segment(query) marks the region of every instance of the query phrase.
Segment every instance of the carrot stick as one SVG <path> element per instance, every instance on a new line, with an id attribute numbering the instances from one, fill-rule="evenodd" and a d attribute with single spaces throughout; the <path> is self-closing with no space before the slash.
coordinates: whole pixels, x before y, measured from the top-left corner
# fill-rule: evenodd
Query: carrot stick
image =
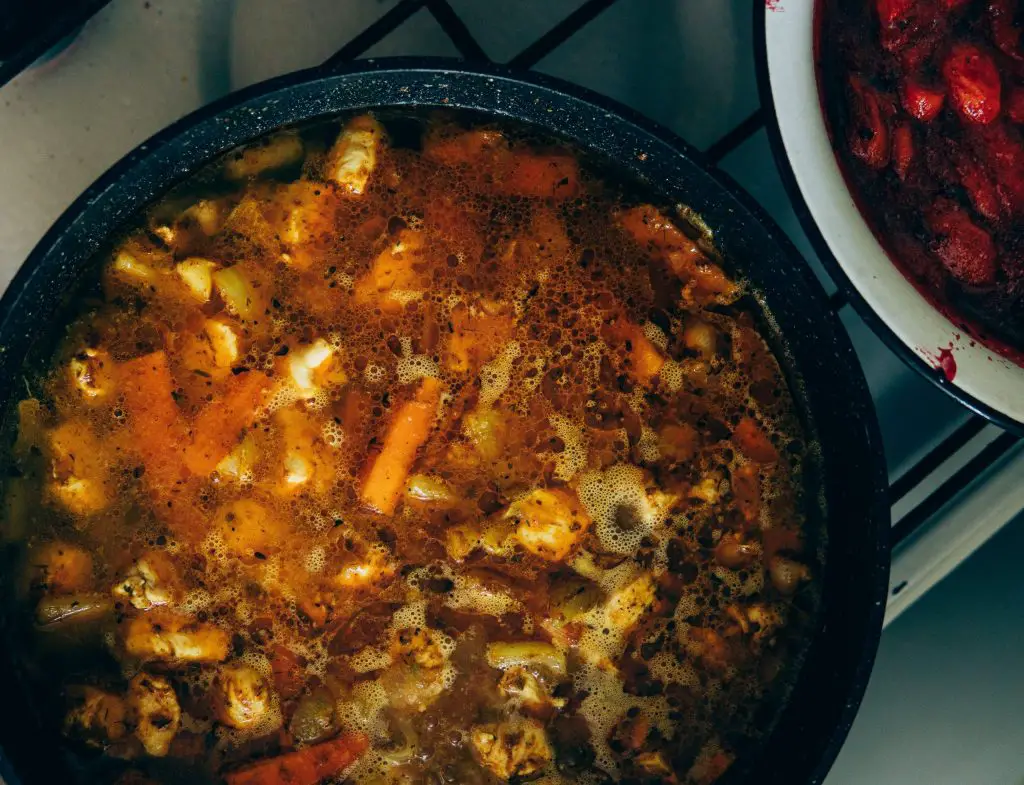
<path id="1" fill-rule="evenodd" d="M 622 212 L 617 217 L 620 224 L 637 242 L 651 249 L 656 249 L 663 252 L 688 248 L 696 246 L 674 223 L 655 207 L 645 204 Z"/>
<path id="2" fill-rule="evenodd" d="M 184 439 L 184 425 L 180 410 L 173 397 L 175 386 L 166 354 L 162 350 L 120 364 L 116 370 L 128 417 L 133 449 L 139 454 L 145 464 L 147 483 L 159 486 L 172 484 L 182 477 L 181 450 Z"/>
<path id="3" fill-rule="evenodd" d="M 349 733 L 321 743 L 258 762 L 226 774 L 225 779 L 228 785 L 316 785 L 326 779 L 336 776 L 353 763 L 365 752 L 369 743 L 365 733 Z"/>
<path id="4" fill-rule="evenodd" d="M 414 399 L 402 405 L 393 419 L 386 434 L 382 451 L 376 456 L 361 491 L 360 497 L 364 504 L 382 514 L 389 515 L 393 513 L 418 450 L 427 439 L 434 424 L 442 387 L 437 379 L 428 377 L 423 379 Z"/>
<path id="5" fill-rule="evenodd" d="M 210 402 L 196 417 L 193 424 L 193 442 L 185 451 L 184 460 L 189 470 L 196 475 L 208 475 L 227 454 L 239 439 L 241 431 L 252 423 L 254 415 L 261 404 L 264 391 L 270 386 L 270 379 L 265 373 L 251 371 L 232 378 L 231 386 L 223 396 Z"/>

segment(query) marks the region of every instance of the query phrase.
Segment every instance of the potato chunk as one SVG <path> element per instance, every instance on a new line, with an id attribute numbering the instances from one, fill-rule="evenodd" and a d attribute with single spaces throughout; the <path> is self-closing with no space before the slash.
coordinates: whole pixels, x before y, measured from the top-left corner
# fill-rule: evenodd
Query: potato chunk
<path id="1" fill-rule="evenodd" d="M 474 726 L 470 732 L 474 755 L 479 763 L 501 779 L 508 780 L 514 777 L 527 777 L 543 770 L 552 759 L 553 754 L 542 725 L 533 719 L 512 718 L 499 723 Z"/>
<path id="2" fill-rule="evenodd" d="M 517 524 L 515 538 L 530 552 L 549 561 L 560 561 L 565 559 L 574 549 L 592 523 L 591 519 L 581 508 L 574 495 L 567 491 L 559 489 L 554 490 L 536 489 L 512 503 L 506 511 L 504 517 L 514 520 Z"/>
<path id="3" fill-rule="evenodd" d="M 362 196 L 377 165 L 379 150 L 384 138 L 384 129 L 371 115 L 362 115 L 351 120 L 347 123 L 330 151 L 326 168 L 327 179 L 336 184 L 342 194 L 355 197 Z"/>
<path id="4" fill-rule="evenodd" d="M 228 655 L 230 636 L 225 630 L 210 623 L 194 621 L 186 616 L 161 610 L 155 610 L 134 618 L 128 623 L 124 641 L 125 652 L 130 656 L 146 662 L 156 661 L 177 664 L 191 662 L 202 662 L 209 663 L 223 661 Z"/>
<path id="5" fill-rule="evenodd" d="M 225 175 L 231 180 L 240 180 L 261 175 L 266 172 L 297 164 L 303 158 L 304 146 L 301 138 L 296 132 L 284 131 L 249 145 L 229 156 L 224 166 Z"/>
<path id="6" fill-rule="evenodd" d="M 213 290 L 213 273 L 218 267 L 217 263 L 205 258 L 189 257 L 180 262 L 176 265 L 175 270 L 191 295 L 200 303 L 205 303 L 209 301 Z"/>
<path id="7" fill-rule="evenodd" d="M 272 706 L 273 694 L 270 686 L 264 677 L 250 666 L 243 663 L 232 663 L 221 667 L 215 678 L 213 700 L 217 718 L 223 723 L 231 727 L 241 729 L 251 727 L 258 724 L 266 717 Z"/>
<path id="8" fill-rule="evenodd" d="M 181 709 L 172 686 L 166 678 L 142 672 L 138 674 L 130 684 L 128 694 L 128 703 L 135 726 L 135 734 L 148 754 L 155 757 L 165 757 L 169 751 L 171 743 L 181 726 Z"/>

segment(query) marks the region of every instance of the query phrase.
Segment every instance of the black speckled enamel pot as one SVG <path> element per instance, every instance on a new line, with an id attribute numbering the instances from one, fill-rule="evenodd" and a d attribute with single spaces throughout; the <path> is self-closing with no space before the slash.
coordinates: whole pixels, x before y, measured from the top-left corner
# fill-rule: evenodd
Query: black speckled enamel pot
<path id="1" fill-rule="evenodd" d="M 685 142 L 621 106 L 567 84 L 537 76 L 439 61 L 403 60 L 364 62 L 343 71 L 316 70 L 287 75 L 232 95 L 185 118 L 128 154 L 71 206 L 39 244 L 14 279 L 0 303 L 0 403 L 6 411 L 21 389 L 19 378 L 36 340 L 59 328 L 58 306 L 104 241 L 138 211 L 219 153 L 282 126 L 370 108 L 461 108 L 536 125 L 550 134 L 564 137 L 668 201 L 688 204 L 706 220 L 727 260 L 748 279 L 763 314 L 763 325 L 784 367 L 810 433 L 816 434 L 821 450 L 819 466 L 827 515 L 828 538 L 822 612 L 813 642 L 786 707 L 758 755 L 739 762 L 722 781 L 786 785 L 821 782 L 845 737 L 867 683 L 881 630 L 889 568 L 887 482 L 882 446 L 870 397 L 851 344 L 806 265 L 765 214 L 721 173 L 711 174 Z M 0 775 L 9 785 L 66 782 L 74 780 L 57 740 L 43 728 L 9 664 L 0 660 Z"/>

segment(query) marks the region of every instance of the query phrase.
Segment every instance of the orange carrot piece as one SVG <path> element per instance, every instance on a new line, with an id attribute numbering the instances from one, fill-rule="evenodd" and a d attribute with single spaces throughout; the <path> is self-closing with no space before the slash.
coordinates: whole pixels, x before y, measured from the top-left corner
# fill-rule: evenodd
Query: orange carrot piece
<path id="1" fill-rule="evenodd" d="M 622 212 L 617 217 L 620 226 L 640 244 L 664 258 L 672 272 L 683 280 L 692 282 L 699 301 L 710 299 L 717 295 L 732 297 L 736 291 L 736 284 L 730 280 L 720 266 L 710 260 L 697 243 L 688 236 L 658 209 L 650 205 L 641 205 Z"/>
<path id="2" fill-rule="evenodd" d="M 712 299 L 716 294 L 731 297 L 737 292 L 737 284 L 731 280 L 720 266 L 708 260 L 704 254 L 695 245 L 693 250 L 682 250 L 669 251 L 666 255 L 666 260 L 671 270 L 682 279 L 693 284 L 694 292 L 702 300 Z"/>
<path id="3" fill-rule="evenodd" d="M 183 418 L 173 396 L 175 386 L 167 356 L 162 350 L 120 364 L 116 369 L 128 416 L 133 448 L 143 460 L 148 483 L 159 486 L 172 484 L 182 477 L 181 449 L 185 439 Z"/>
<path id="4" fill-rule="evenodd" d="M 428 377 L 423 379 L 414 398 L 401 406 L 391 422 L 381 452 L 377 455 L 362 487 L 360 498 L 365 505 L 382 514 L 389 515 L 393 513 L 418 450 L 426 441 L 435 422 L 438 403 L 442 389 L 441 381 Z"/>
<path id="5" fill-rule="evenodd" d="M 329 778 L 335 777 L 357 760 L 368 749 L 369 741 L 364 733 L 349 733 L 327 741 L 254 763 L 223 775 L 228 785 L 315 785 Z"/>
<path id="6" fill-rule="evenodd" d="M 535 197 L 572 198 L 578 194 L 580 186 L 578 164 L 572 156 L 560 154 L 539 155 L 531 152 L 517 151 L 513 155 L 510 167 L 505 175 L 496 184 L 498 191 L 503 194 Z"/>
<path id="7" fill-rule="evenodd" d="M 676 225 L 655 207 L 645 204 L 626 210 L 617 216 L 620 225 L 640 244 L 663 252 L 680 249 L 684 249 L 697 246 Z"/>
<path id="8" fill-rule="evenodd" d="M 210 473 L 238 441 L 243 429 L 252 423 L 254 415 L 262 402 L 264 392 L 271 384 L 270 378 L 262 372 L 251 371 L 234 377 L 228 390 L 221 398 L 213 400 L 197 415 L 192 425 L 193 443 L 185 450 L 184 461 L 189 470 L 196 475 L 206 475 Z"/>
<path id="9" fill-rule="evenodd" d="M 775 463 L 779 458 L 778 452 L 767 436 L 753 419 L 745 416 L 737 425 L 733 432 L 733 439 L 741 451 L 749 458 L 758 463 L 766 464 Z"/>

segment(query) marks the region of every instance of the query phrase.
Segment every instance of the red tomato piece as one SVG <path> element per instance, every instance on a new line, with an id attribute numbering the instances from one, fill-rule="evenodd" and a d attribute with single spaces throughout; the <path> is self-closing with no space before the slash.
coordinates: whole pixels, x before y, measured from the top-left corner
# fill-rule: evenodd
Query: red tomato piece
<path id="1" fill-rule="evenodd" d="M 894 129 L 892 137 L 892 149 L 891 154 L 893 168 L 901 181 L 905 180 L 914 156 L 914 144 L 912 128 L 907 124 L 900 124 Z"/>
<path id="2" fill-rule="evenodd" d="M 1001 210 L 1001 202 L 996 184 L 980 164 L 966 155 L 962 155 L 957 163 L 957 170 L 961 184 L 967 192 L 973 206 L 978 213 L 990 221 L 998 220 Z"/>
<path id="3" fill-rule="evenodd" d="M 850 92 L 850 106 L 852 122 L 848 136 L 848 142 L 852 153 L 873 168 L 880 169 L 888 165 L 890 154 L 890 137 L 887 116 L 889 114 L 879 93 L 862 78 L 854 75 L 849 78 Z"/>
<path id="4" fill-rule="evenodd" d="M 1018 215 L 1024 212 L 1024 141 L 1015 127 L 1007 123 L 995 123 L 990 125 L 973 127 L 970 137 L 975 156 L 986 165 L 987 169 L 996 179 L 1000 196 L 1007 212 Z"/>
<path id="5" fill-rule="evenodd" d="M 999 73 L 992 56 L 973 44 L 955 44 L 943 65 L 943 74 L 949 88 L 951 101 L 963 117 L 972 123 L 985 124 L 993 122 L 999 116 L 1001 105 L 1001 86 Z"/>
<path id="6" fill-rule="evenodd" d="M 909 19 L 919 0 L 876 0 L 876 8 L 880 22 L 883 26 L 888 27 L 904 23 Z"/>
<path id="7" fill-rule="evenodd" d="M 986 286 L 994 283 L 997 269 L 995 245 L 989 233 L 975 224 L 960 206 L 946 199 L 939 199 L 926 216 L 929 228 L 936 236 L 935 253 L 949 272 L 960 282 L 973 286 Z"/>
<path id="8" fill-rule="evenodd" d="M 903 82 L 901 93 L 901 103 L 906 112 L 918 120 L 924 122 L 931 122 L 941 111 L 945 102 L 945 89 L 927 87 L 912 78 L 908 77 Z"/>

